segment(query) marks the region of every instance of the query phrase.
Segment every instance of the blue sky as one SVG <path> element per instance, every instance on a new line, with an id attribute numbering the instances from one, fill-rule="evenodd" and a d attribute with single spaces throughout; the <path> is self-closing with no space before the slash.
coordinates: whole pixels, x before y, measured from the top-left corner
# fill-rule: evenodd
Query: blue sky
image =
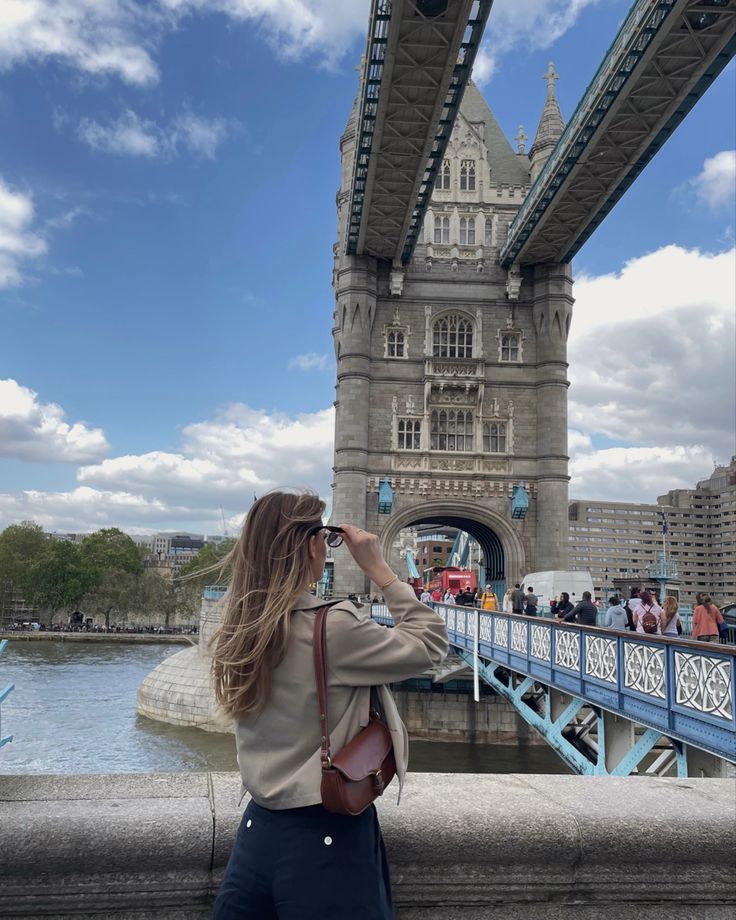
<path id="1" fill-rule="evenodd" d="M 338 143 L 355 93 L 368 6 L 365 0 L 293 0 L 290 16 L 271 0 L 160 0 L 144 4 L 114 0 L 6 0 L 0 9 L 0 490 L 0 525 L 33 516 L 49 528 L 83 530 L 116 523 L 131 530 L 184 528 L 216 531 L 220 505 L 233 524 L 252 494 L 278 482 L 313 486 L 326 495 L 330 481 L 333 384 L 331 266 L 339 167 Z M 571 495 L 646 499 L 704 476 L 732 450 L 734 165 L 734 70 L 733 61 L 575 261 L 578 305 L 571 345 Z M 510 139 L 521 122 L 533 138 L 544 98 L 543 74 L 551 58 L 561 76 L 556 89 L 564 117 L 569 117 L 628 9 L 627 1 L 496 0 L 474 76 Z M 649 379 L 633 381 L 626 362 L 656 365 Z M 710 368 L 716 359 L 723 368 L 717 393 Z M 687 405 L 674 394 L 689 390 Z"/>

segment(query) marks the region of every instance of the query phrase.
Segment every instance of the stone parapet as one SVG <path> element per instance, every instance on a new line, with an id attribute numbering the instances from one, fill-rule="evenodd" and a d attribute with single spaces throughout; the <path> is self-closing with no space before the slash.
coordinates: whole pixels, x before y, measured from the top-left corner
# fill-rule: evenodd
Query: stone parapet
<path id="1" fill-rule="evenodd" d="M 478 920 L 498 915 L 507 920 L 591 920 L 608 916 L 630 920 L 730 920 L 736 909 L 736 786 L 732 780 L 633 778 L 618 779 L 556 776 L 409 774 L 401 807 L 396 809 L 393 786 L 378 806 L 391 864 L 397 920 Z M 208 917 L 241 814 L 238 774 L 193 773 L 59 776 L 5 776 L 0 779 L 0 878 L 0 917 L 15 918 L 201 920 Z"/>

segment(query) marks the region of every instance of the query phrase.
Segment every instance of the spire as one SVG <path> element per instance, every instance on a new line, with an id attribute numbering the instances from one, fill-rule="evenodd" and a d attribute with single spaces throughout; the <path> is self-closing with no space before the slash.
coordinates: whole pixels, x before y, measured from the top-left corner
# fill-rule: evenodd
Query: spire
<path id="1" fill-rule="evenodd" d="M 533 144 L 530 151 L 531 163 L 531 179 L 535 180 L 564 129 L 564 122 L 555 93 L 555 83 L 560 77 L 555 71 L 553 62 L 550 62 L 544 77 L 547 84 L 547 93 L 544 107 Z"/>

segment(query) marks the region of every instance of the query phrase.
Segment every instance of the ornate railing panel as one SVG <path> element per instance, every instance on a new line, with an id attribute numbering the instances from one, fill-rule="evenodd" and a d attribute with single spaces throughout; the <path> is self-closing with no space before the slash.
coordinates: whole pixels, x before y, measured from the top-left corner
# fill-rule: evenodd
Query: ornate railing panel
<path id="1" fill-rule="evenodd" d="M 702 643 L 578 625 L 510 614 L 492 613 L 452 605 L 434 604 L 436 611 L 445 620 L 451 644 L 457 650 L 473 653 L 475 624 L 478 623 L 478 655 L 483 662 L 493 662 L 586 701 L 729 760 L 736 761 L 736 647 Z M 373 617 L 388 626 L 393 622 L 385 606 L 373 605 Z"/>

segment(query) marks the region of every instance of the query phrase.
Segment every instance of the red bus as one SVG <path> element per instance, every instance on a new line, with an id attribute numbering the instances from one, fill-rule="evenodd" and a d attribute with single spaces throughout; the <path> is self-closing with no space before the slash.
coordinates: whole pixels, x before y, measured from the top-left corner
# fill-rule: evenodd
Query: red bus
<path id="1" fill-rule="evenodd" d="M 437 566 L 424 570 L 423 574 L 425 586 L 431 593 L 438 589 L 442 597 L 448 589 L 456 596 L 460 591 L 469 586 L 472 592 L 477 586 L 476 576 L 473 571 L 450 566 L 444 567 Z"/>

